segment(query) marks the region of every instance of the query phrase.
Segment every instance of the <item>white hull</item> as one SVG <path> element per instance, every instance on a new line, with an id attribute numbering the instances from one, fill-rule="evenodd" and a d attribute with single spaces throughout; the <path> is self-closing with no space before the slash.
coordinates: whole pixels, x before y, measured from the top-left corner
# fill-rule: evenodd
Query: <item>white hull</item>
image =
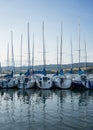
<path id="1" fill-rule="evenodd" d="M 72 84 L 71 88 L 77 89 L 81 89 L 81 88 L 85 89 L 88 81 L 87 75 L 85 74 L 80 74 L 82 75 L 78 75 L 72 79 Z"/>
<path id="2" fill-rule="evenodd" d="M 10 89 L 17 87 L 18 83 L 18 80 L 16 78 L 12 78 L 10 79 L 3 79 L 2 82 L 1 88 L 3 89 L 7 89 L 5 88 Z"/>
<path id="3" fill-rule="evenodd" d="M 19 85 L 18 83 L 18 88 L 21 89 L 26 88 L 24 89 L 29 89 L 34 87 L 35 85 L 35 79 L 30 77 L 31 78 L 26 78 L 26 80 L 23 76 L 23 78 L 21 78 Z"/>
<path id="4" fill-rule="evenodd" d="M 30 80 L 32 81 L 28 81 L 25 85 L 24 83 L 24 88 L 29 89 L 34 87 L 35 85 L 35 80 Z"/>
<path id="5" fill-rule="evenodd" d="M 1 83 L 1 88 L 4 89 L 8 88 L 7 82 L 8 81 L 3 79 Z"/>
<path id="6" fill-rule="evenodd" d="M 8 88 L 14 88 L 18 86 L 18 79 L 14 78 L 10 78 L 12 79 L 8 82 Z"/>
<path id="7" fill-rule="evenodd" d="M 89 77 L 86 84 L 86 88 L 89 89 L 93 89 L 93 77 Z"/>
<path id="8" fill-rule="evenodd" d="M 63 76 L 55 76 L 53 79 L 54 85 L 55 87 L 63 89 L 67 89 L 71 87 L 71 79 L 68 79 Z"/>
<path id="9" fill-rule="evenodd" d="M 50 89 L 53 85 L 52 79 L 48 76 L 43 76 L 43 75 L 39 77 L 36 79 L 36 84 L 38 88 L 43 89 Z"/>

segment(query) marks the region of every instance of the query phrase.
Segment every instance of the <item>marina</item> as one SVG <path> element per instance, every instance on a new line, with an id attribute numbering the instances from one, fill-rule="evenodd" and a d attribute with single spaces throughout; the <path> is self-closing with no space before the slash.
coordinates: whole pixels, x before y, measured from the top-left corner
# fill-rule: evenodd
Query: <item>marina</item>
<path id="1" fill-rule="evenodd" d="M 93 0 L 1 0 L 0 3 L 0 130 L 93 130 L 93 35 Z"/>
<path id="2" fill-rule="evenodd" d="M 90 74 L 88 75 L 84 74 L 80 75 L 76 74 L 73 74 L 73 76 L 70 74 L 65 75 L 63 76 L 51 74 L 47 74 L 48 76 L 45 75 L 45 76 L 41 74 L 33 74 L 35 75 L 31 75 L 25 76 L 27 75 L 21 75 L 14 77 L 1 78 L 0 81 L 0 89 L 16 89 L 14 88 L 19 89 L 44 89 L 42 90 L 51 89 L 70 89 L 72 90 L 77 89 L 75 90 L 81 89 L 79 90 L 83 89 L 87 90 L 88 89 L 92 90 L 93 88 L 93 77 L 92 73 L 90 76 Z"/>

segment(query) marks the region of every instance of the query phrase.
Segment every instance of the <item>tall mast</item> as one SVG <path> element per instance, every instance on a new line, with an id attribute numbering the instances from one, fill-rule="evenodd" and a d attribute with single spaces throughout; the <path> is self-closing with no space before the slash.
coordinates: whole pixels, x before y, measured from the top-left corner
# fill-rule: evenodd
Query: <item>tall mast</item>
<path id="1" fill-rule="evenodd" d="M 7 49 L 7 71 L 8 73 L 9 65 L 9 44 L 8 42 Z"/>
<path id="2" fill-rule="evenodd" d="M 57 72 L 58 70 L 58 35 L 57 37 Z"/>
<path id="3" fill-rule="evenodd" d="M 61 71 L 63 67 L 62 66 L 62 22 L 61 24 L 61 38 L 60 51 L 60 69 Z"/>
<path id="4" fill-rule="evenodd" d="M 33 35 L 33 42 L 32 55 L 32 70 L 33 72 L 34 60 L 34 32 Z"/>
<path id="5" fill-rule="evenodd" d="M 29 22 L 28 25 L 28 69 L 30 69 L 30 64 L 31 66 L 30 61 L 30 44 L 29 31 Z"/>
<path id="6" fill-rule="evenodd" d="M 80 55 L 81 57 L 80 50 L 80 21 L 78 27 L 79 25 L 79 70 L 80 68 Z"/>
<path id="7" fill-rule="evenodd" d="M 84 64 L 85 67 L 86 72 L 87 70 L 87 55 L 86 44 L 86 40 L 84 41 L 85 47 L 85 66 Z"/>
<path id="8" fill-rule="evenodd" d="M 21 42 L 20 55 L 20 73 L 22 70 L 22 51 L 23 39 L 23 35 L 21 33 Z"/>
<path id="9" fill-rule="evenodd" d="M 12 53 L 12 64 L 13 70 L 15 73 L 15 67 L 14 56 L 13 43 L 13 31 L 11 31 L 11 41 Z"/>
<path id="10" fill-rule="evenodd" d="M 46 69 L 46 59 L 45 52 L 46 54 L 45 49 L 44 36 L 44 21 L 43 24 L 43 59 L 44 69 Z"/>
<path id="11" fill-rule="evenodd" d="M 71 38 L 71 42 L 70 40 L 71 46 L 71 70 L 73 70 L 73 54 L 72 41 L 72 35 Z"/>

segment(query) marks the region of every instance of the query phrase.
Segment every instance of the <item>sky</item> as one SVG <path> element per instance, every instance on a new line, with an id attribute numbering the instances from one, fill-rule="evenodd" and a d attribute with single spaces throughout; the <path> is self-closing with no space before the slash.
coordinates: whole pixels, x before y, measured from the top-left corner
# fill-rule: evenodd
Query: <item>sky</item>
<path id="1" fill-rule="evenodd" d="M 93 62 L 93 35 L 92 37 L 93 31 L 93 0 L 0 0 L 0 61 L 3 67 L 7 65 L 7 46 L 9 42 L 9 62 L 10 66 L 12 64 L 11 47 L 11 31 L 13 31 L 13 38 L 14 56 L 15 64 L 16 66 L 20 66 L 20 55 L 21 33 L 23 36 L 23 44 L 22 51 L 23 49 L 22 58 L 22 65 L 28 65 L 28 61 L 27 34 L 27 23 L 29 22 L 30 37 L 30 41 L 31 63 L 32 61 L 32 55 L 33 35 L 34 32 L 34 43 L 35 49 L 34 60 L 34 64 L 37 65 L 43 64 L 43 45 L 42 24 L 44 20 L 44 29 L 45 37 L 44 37 L 46 49 L 46 64 L 56 64 L 57 62 L 57 35 L 58 37 L 58 41 L 59 51 L 58 56 L 60 61 L 60 52 L 61 30 L 61 22 L 63 26 L 63 32 L 62 36 L 63 38 L 62 45 L 63 43 L 62 56 L 62 62 L 63 64 L 67 64 L 71 63 L 71 47 L 70 42 L 72 36 L 73 52 L 73 61 L 74 63 L 78 63 L 79 59 L 78 53 L 79 47 L 78 24 L 80 23 L 80 40 L 81 54 L 80 59 L 81 57 L 81 62 L 85 61 L 84 48 L 84 40 L 86 40 L 87 52 L 87 59 L 89 62 Z"/>

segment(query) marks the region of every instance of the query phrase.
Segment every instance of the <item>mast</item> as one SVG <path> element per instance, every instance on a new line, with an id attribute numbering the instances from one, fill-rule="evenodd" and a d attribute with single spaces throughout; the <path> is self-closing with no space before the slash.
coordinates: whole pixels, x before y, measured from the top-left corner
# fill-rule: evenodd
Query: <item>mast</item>
<path id="1" fill-rule="evenodd" d="M 60 51 L 60 70 L 62 70 L 63 69 L 62 64 L 62 22 L 61 24 L 61 38 Z"/>
<path id="2" fill-rule="evenodd" d="M 34 32 L 33 35 L 33 42 L 32 55 L 32 72 L 33 72 L 34 60 Z"/>
<path id="3" fill-rule="evenodd" d="M 43 24 L 43 59 L 44 69 L 46 69 L 46 59 L 45 52 L 46 54 L 45 49 L 44 36 L 44 21 Z"/>
<path id="4" fill-rule="evenodd" d="M 79 27 L 79 70 L 80 68 L 80 55 L 81 57 L 80 48 L 80 21 L 78 25 Z"/>
<path id="5" fill-rule="evenodd" d="M 71 46 L 71 69 L 73 72 L 73 54 L 72 41 L 72 35 L 71 38 L 71 42 L 70 40 Z"/>
<path id="6" fill-rule="evenodd" d="M 20 55 L 20 73 L 22 70 L 22 51 L 23 39 L 23 35 L 21 33 L 21 42 Z"/>
<path id="7" fill-rule="evenodd" d="M 8 42 L 7 49 L 7 73 L 9 69 L 9 44 Z"/>
<path id="8" fill-rule="evenodd" d="M 60 51 L 60 71 L 62 68 L 62 22 L 61 24 L 61 38 Z"/>
<path id="9" fill-rule="evenodd" d="M 87 55 L 86 44 L 86 40 L 84 41 L 85 47 L 85 63 L 84 68 L 85 66 L 85 70 L 87 73 Z"/>
<path id="10" fill-rule="evenodd" d="M 57 72 L 58 70 L 58 35 L 57 37 Z"/>
<path id="11" fill-rule="evenodd" d="M 13 31 L 11 31 L 11 41 L 12 53 L 12 62 L 13 72 L 15 72 L 15 67 L 14 56 L 13 43 Z"/>
<path id="12" fill-rule="evenodd" d="M 30 64 L 31 66 L 30 61 L 30 44 L 29 31 L 29 22 L 28 25 L 28 69 L 30 69 Z"/>

